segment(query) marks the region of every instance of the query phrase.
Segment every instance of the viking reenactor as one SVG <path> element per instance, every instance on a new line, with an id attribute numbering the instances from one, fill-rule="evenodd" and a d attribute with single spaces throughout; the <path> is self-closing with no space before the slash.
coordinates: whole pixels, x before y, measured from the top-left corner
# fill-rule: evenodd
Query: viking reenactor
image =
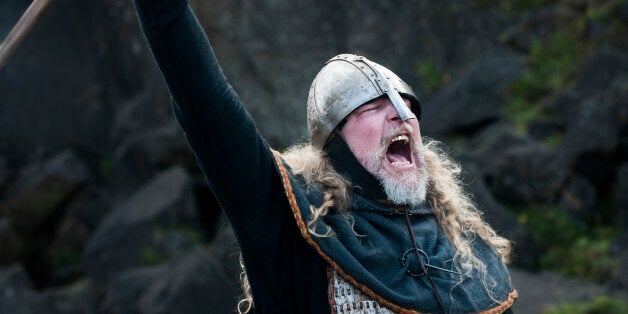
<path id="1" fill-rule="evenodd" d="M 495 233 L 463 191 L 459 179 L 460 168 L 430 141 L 423 142 L 420 131 L 421 105 L 413 90 L 390 70 L 362 56 L 342 54 L 327 61 L 312 83 L 307 102 L 309 142 L 279 153 L 269 147 L 223 74 L 209 42 L 186 0 L 134 0 L 143 30 L 172 96 L 175 115 L 183 129 L 212 191 L 229 220 L 237 238 L 243 260 L 245 297 L 238 310 L 260 313 L 498 313 L 509 311 L 518 293 L 511 287 L 509 274 L 505 266 L 510 250 L 510 242 Z"/>

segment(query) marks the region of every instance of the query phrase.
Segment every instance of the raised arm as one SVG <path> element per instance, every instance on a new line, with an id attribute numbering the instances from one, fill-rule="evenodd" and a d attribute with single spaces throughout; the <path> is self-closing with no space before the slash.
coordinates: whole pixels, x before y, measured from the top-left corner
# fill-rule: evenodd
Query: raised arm
<path id="1" fill-rule="evenodd" d="M 244 230 L 266 225 L 271 228 L 281 221 L 278 211 L 276 198 L 281 186 L 274 167 L 273 158 L 268 146 L 258 133 L 253 121 L 228 83 L 216 59 L 209 42 L 186 0 L 134 0 L 144 33 L 173 98 L 175 115 L 182 126 L 213 191 L 218 201 L 229 217 L 240 240 L 246 242 L 247 233 L 256 232 L 254 241 L 269 245 L 279 236 L 271 232 L 260 236 L 260 230 Z"/>

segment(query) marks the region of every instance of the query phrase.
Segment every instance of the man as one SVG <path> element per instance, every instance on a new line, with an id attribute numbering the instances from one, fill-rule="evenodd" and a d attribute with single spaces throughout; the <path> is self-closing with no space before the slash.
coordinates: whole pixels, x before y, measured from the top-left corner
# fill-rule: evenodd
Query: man
<path id="1" fill-rule="evenodd" d="M 313 82 L 308 101 L 308 125 L 311 143 L 293 147 L 283 155 L 272 151 L 258 133 L 253 122 L 222 73 L 207 39 L 185 0 L 135 0 L 142 27 L 172 96 L 175 114 L 186 134 L 211 189 L 232 225 L 242 252 L 246 296 L 238 311 L 263 313 L 337 313 L 506 312 L 517 297 L 504 264 L 510 249 L 508 241 L 496 235 L 464 194 L 457 179 L 459 168 L 435 149 L 433 143 L 423 145 L 419 127 L 420 104 L 411 88 L 385 67 L 359 56 L 340 55 L 329 60 Z"/>

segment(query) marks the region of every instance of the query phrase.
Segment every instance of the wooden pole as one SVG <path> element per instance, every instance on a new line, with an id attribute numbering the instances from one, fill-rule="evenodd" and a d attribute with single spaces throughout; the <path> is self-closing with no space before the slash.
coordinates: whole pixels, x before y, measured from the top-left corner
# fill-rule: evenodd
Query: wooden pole
<path id="1" fill-rule="evenodd" d="M 15 51 L 25 38 L 52 0 L 34 0 L 7 36 L 0 47 L 0 71 L 1 71 Z"/>

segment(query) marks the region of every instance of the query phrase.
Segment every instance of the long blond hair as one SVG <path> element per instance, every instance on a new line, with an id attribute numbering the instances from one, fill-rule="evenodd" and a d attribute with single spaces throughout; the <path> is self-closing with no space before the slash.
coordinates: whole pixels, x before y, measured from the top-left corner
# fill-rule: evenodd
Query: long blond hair
<path id="1" fill-rule="evenodd" d="M 482 282 L 486 285 L 486 266 L 483 261 L 476 257 L 473 251 L 471 243 L 476 236 L 483 240 L 497 252 L 504 263 L 508 263 L 511 250 L 511 242 L 500 236 L 483 220 L 482 215 L 464 189 L 461 179 L 461 167 L 445 152 L 440 142 L 424 138 L 424 157 L 429 176 L 426 199 L 432 209 L 439 224 L 449 238 L 455 250 L 454 257 L 455 265 L 462 273 L 467 274 L 476 269 L 482 276 Z M 315 231 L 316 222 L 333 208 L 337 209 L 341 212 L 347 211 L 351 188 L 350 183 L 333 169 L 322 151 L 307 143 L 293 146 L 283 153 L 282 157 L 291 168 L 293 173 L 303 177 L 307 185 L 320 189 L 324 191 L 322 206 L 311 208 L 313 215 L 311 219 L 307 222 L 308 230 L 313 236 L 333 236 L 333 230 L 328 229 L 326 233 L 320 234 Z M 252 296 L 246 275 L 241 277 L 245 296 L 239 304 L 246 305 L 244 309 L 249 310 L 252 303 Z M 247 313 L 242 311 L 239 305 L 238 312 Z"/>

